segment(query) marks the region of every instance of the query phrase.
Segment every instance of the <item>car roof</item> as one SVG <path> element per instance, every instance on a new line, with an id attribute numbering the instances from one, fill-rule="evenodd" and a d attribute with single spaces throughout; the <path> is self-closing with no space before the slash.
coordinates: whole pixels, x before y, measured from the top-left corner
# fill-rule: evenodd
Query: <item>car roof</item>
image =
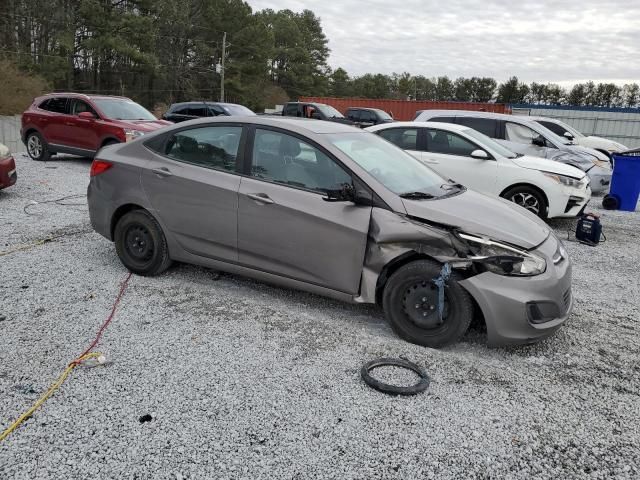
<path id="1" fill-rule="evenodd" d="M 348 107 L 347 110 L 352 110 L 354 109 L 372 111 L 383 111 L 382 109 L 370 107 L 360 107 L 354 106 L 356 107 Z"/>
<path id="2" fill-rule="evenodd" d="M 240 123 L 279 127 L 283 127 L 299 133 L 325 134 L 355 132 L 363 132 L 362 129 L 342 123 L 294 117 L 284 117 L 273 115 L 258 115 L 254 116 L 243 116 L 204 118 L 182 123 L 179 125 L 183 126 L 189 124 L 196 125 L 202 123 L 210 123 L 214 122 L 227 123 Z"/>
<path id="3" fill-rule="evenodd" d="M 527 116 L 525 117 L 534 121 L 548 121 L 554 123 L 560 123 L 562 122 L 558 119 L 550 118 L 551 117 L 537 116 Z"/>
<path id="4" fill-rule="evenodd" d="M 408 127 L 431 128 L 438 128 L 456 132 L 464 131 L 470 129 L 467 126 L 442 122 L 434 122 L 406 121 L 404 122 L 398 122 L 388 123 L 372 127 L 370 127 L 371 131 L 387 130 L 400 127 Z"/>
<path id="5" fill-rule="evenodd" d="M 105 95 L 97 94 L 89 94 L 74 92 L 52 92 L 44 95 L 39 98 L 58 97 L 70 97 L 77 98 L 94 99 L 99 98 L 114 99 L 131 100 L 130 98 L 122 96 Z"/>
<path id="6" fill-rule="evenodd" d="M 514 118 L 526 122 L 530 121 L 528 116 L 522 116 L 489 112 L 466 110 L 425 110 L 421 113 L 428 113 L 428 117 L 443 116 L 470 116 L 478 118 L 486 118 L 500 120 L 509 120 L 513 121 Z"/>
<path id="7" fill-rule="evenodd" d="M 225 102 L 221 102 L 205 100 L 196 100 L 194 101 L 178 102 L 171 104 L 171 107 L 177 106 L 196 105 L 204 104 L 209 105 L 235 106 L 236 105 L 242 106 L 243 105 L 233 103 Z"/>

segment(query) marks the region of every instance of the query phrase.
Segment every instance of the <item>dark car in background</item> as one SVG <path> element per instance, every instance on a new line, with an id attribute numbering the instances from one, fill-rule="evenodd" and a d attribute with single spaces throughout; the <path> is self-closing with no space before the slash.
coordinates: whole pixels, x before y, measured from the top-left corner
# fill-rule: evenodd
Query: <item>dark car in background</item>
<path id="1" fill-rule="evenodd" d="M 162 117 L 162 118 L 173 123 L 177 123 L 198 118 L 222 116 L 251 116 L 256 114 L 252 110 L 242 105 L 230 103 L 199 101 L 173 103 Z"/>
<path id="2" fill-rule="evenodd" d="M 88 95 L 76 93 L 54 93 L 35 98 L 32 104 L 22 115 L 21 137 L 29 155 L 33 160 L 44 161 L 57 153 L 66 153 L 89 157 L 93 157 L 102 147 L 110 144 L 127 142 L 150 132 L 172 124 L 168 121 L 159 120 L 150 112 L 134 101 L 125 97 L 98 95 Z"/>
<path id="3" fill-rule="evenodd" d="M 289 102 L 283 107 L 282 116 L 289 117 L 295 117 L 322 120 L 351 125 L 355 125 L 355 123 L 347 118 L 340 112 L 332 106 L 326 104 L 311 102 Z"/>
<path id="4" fill-rule="evenodd" d="M 349 107 L 345 113 L 346 118 L 354 122 L 358 127 L 365 128 L 375 125 L 394 122 L 394 120 L 388 113 L 380 109 L 373 108 L 353 107 Z"/>
<path id="5" fill-rule="evenodd" d="M 17 177 L 15 161 L 11 154 L 10 150 L 4 145 L 0 143 L 0 190 L 10 186 L 16 183 Z"/>

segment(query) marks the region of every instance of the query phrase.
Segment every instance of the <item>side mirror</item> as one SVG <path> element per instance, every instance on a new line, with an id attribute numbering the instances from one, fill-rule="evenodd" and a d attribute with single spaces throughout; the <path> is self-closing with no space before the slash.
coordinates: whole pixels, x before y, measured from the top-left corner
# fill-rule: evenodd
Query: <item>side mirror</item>
<path id="1" fill-rule="evenodd" d="M 541 135 L 538 136 L 533 138 L 531 143 L 534 145 L 541 147 L 544 147 L 546 144 L 544 137 Z"/>
<path id="2" fill-rule="evenodd" d="M 487 152 L 481 149 L 478 149 L 471 152 L 470 156 L 473 158 L 477 159 L 481 159 L 485 160 L 489 159 L 489 156 Z"/>
<path id="3" fill-rule="evenodd" d="M 355 190 L 352 184 L 345 183 L 340 185 L 340 188 L 336 189 L 326 189 L 326 195 L 322 200 L 329 202 L 344 202 L 348 201 L 355 202 L 356 200 L 356 195 Z"/>
<path id="4" fill-rule="evenodd" d="M 80 118 L 87 119 L 95 119 L 96 117 L 92 112 L 87 111 L 79 112 L 77 116 Z"/>
<path id="5" fill-rule="evenodd" d="M 564 133 L 563 136 L 569 140 L 572 141 L 574 140 L 574 136 L 569 132 L 568 131 Z"/>

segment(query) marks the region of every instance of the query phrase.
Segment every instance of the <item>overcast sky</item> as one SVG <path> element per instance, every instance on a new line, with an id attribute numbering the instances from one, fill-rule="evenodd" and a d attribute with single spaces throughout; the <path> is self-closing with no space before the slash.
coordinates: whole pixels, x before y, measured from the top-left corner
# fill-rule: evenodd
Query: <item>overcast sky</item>
<path id="1" fill-rule="evenodd" d="M 342 67 L 351 74 L 407 72 L 429 76 L 447 75 L 453 78 L 460 76 L 489 76 L 501 81 L 514 74 L 524 81 L 555 82 L 567 85 L 586 80 L 624 82 L 640 82 L 640 0 L 568 0 L 563 2 L 556 0 L 449 0 L 445 1 L 425 0 L 247 0 L 254 10 L 266 8 L 300 11 L 307 8 L 319 16 L 331 50 L 329 62 L 333 68 Z"/>

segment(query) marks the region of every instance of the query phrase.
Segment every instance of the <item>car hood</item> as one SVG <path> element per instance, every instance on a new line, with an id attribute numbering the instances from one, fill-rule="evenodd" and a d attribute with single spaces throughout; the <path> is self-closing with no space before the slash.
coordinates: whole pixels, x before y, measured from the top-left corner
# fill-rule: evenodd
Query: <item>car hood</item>
<path id="1" fill-rule="evenodd" d="M 586 175 L 583 171 L 575 167 L 556 161 L 554 161 L 538 157 L 524 156 L 510 159 L 512 162 L 520 167 L 535 170 L 553 173 L 571 177 L 581 179 Z"/>
<path id="2" fill-rule="evenodd" d="M 171 122 L 166 120 L 113 120 L 113 124 L 114 123 L 121 127 L 130 129 L 137 130 L 144 132 L 151 132 L 159 129 L 169 125 L 175 125 Z"/>
<path id="3" fill-rule="evenodd" d="M 423 220 L 427 223 L 442 224 L 456 228 L 464 232 L 488 237 L 497 241 L 502 241 L 528 250 L 536 247 L 546 240 L 550 233 L 549 227 L 540 219 L 523 208 L 509 201 L 496 197 L 491 197 L 472 191 L 468 190 L 460 194 L 444 198 L 431 200 L 402 200 L 408 215 L 415 218 Z"/>
<path id="4" fill-rule="evenodd" d="M 576 139 L 579 144 L 585 147 L 596 148 L 604 149 L 604 150 L 616 152 L 621 152 L 627 150 L 626 146 L 620 143 L 610 140 L 606 138 L 595 136 L 587 136 Z"/>
<path id="5" fill-rule="evenodd" d="M 589 160 L 599 160 L 608 162 L 609 161 L 608 157 L 604 154 L 592 148 L 575 144 L 564 146 L 566 151 L 580 155 Z"/>

